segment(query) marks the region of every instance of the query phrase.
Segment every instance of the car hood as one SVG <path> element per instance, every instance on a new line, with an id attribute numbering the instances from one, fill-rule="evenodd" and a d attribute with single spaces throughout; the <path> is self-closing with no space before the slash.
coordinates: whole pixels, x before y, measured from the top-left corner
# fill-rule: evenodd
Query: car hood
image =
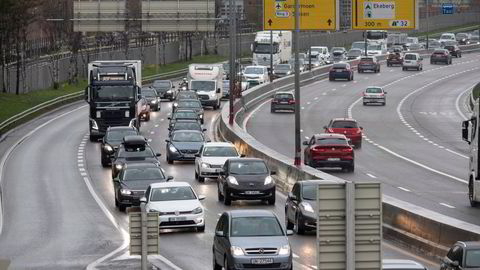
<path id="1" fill-rule="evenodd" d="M 261 74 L 243 74 L 243 76 L 253 78 L 260 78 L 261 76 Z"/>
<path id="2" fill-rule="evenodd" d="M 144 180 L 126 181 L 122 181 L 122 187 L 125 188 L 132 190 L 141 190 L 145 191 L 150 184 L 155 183 L 161 182 L 165 182 L 165 179 L 157 179 L 153 180 Z"/>
<path id="3" fill-rule="evenodd" d="M 245 249 L 246 248 L 279 248 L 285 245 L 289 244 L 287 236 L 273 236 L 261 237 L 255 236 L 253 237 L 230 237 L 230 241 L 232 246 L 237 246 Z"/>
<path id="4" fill-rule="evenodd" d="M 121 163 L 131 163 L 140 162 L 145 163 L 143 162 L 155 163 L 155 164 L 159 163 L 157 159 L 153 157 L 130 157 L 128 158 L 119 158 L 114 162 L 116 163 L 120 162 Z"/>
<path id="5" fill-rule="evenodd" d="M 233 176 L 240 184 L 243 183 L 248 183 L 252 182 L 264 183 L 265 179 L 268 175 L 269 174 L 244 175 L 240 175 L 230 174 L 230 176 Z"/>
<path id="6" fill-rule="evenodd" d="M 110 145 L 111 147 L 118 148 L 122 142 L 121 140 L 117 140 L 113 141 L 106 141 L 106 144 Z"/>
<path id="7" fill-rule="evenodd" d="M 239 156 L 229 157 L 207 157 L 203 156 L 201 159 L 201 162 L 207 163 L 213 165 L 224 165 L 225 161 L 229 159 L 230 158 L 235 158 Z"/>
<path id="8" fill-rule="evenodd" d="M 148 202 L 147 206 L 147 210 L 151 210 L 152 209 L 161 212 L 173 212 L 177 211 L 181 212 L 186 211 L 191 211 L 198 207 L 202 207 L 201 206 L 200 202 L 196 199 L 194 200 L 186 200 L 164 201 L 159 201 L 151 202 L 153 201 Z"/>
<path id="9" fill-rule="evenodd" d="M 184 110 L 182 109 L 189 110 L 193 110 L 198 113 L 203 113 L 203 108 L 199 108 L 185 107 L 177 107 L 176 111 L 177 110 Z"/>
<path id="10" fill-rule="evenodd" d="M 205 142 L 172 142 L 173 145 L 176 149 L 181 150 L 189 150 L 193 149 L 195 150 L 199 150 L 204 143 Z"/>
<path id="11" fill-rule="evenodd" d="M 159 92 L 165 92 L 171 89 L 169 88 L 154 88 Z"/>

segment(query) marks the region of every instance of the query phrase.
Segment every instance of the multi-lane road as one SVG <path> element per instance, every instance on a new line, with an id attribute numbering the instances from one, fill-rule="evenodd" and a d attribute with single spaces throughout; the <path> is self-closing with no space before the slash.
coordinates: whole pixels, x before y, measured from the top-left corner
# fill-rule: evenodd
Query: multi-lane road
<path id="1" fill-rule="evenodd" d="M 302 88 L 302 133 L 305 137 L 320 131 L 330 118 L 351 115 L 361 123 L 368 139 L 356 153 L 356 173 L 329 172 L 345 179 L 357 181 L 383 181 L 385 193 L 461 220 L 478 224 L 478 209 L 469 208 L 464 180 L 467 161 L 465 157 L 466 147 L 460 140 L 460 122 L 465 111 L 463 103 L 466 91 L 476 78 L 479 55 L 473 54 L 457 60 L 450 66 L 431 66 L 426 64 L 423 72 L 403 72 L 398 68 L 388 68 L 383 65 L 381 74 L 356 74 L 353 82 L 336 82 L 320 81 Z M 56 111 L 27 124 L 5 137 L 0 146 L 0 150 L 4 157 L 0 162 L 3 202 L 2 229 L 0 237 L 0 259 L 10 259 L 14 269 L 75 269 L 95 266 L 127 269 L 137 262 L 127 255 L 126 239 L 128 228 L 127 215 L 115 209 L 110 169 L 100 166 L 100 144 L 88 142 L 88 108 L 80 102 Z M 213 232 L 218 215 L 226 210 L 256 208 L 271 209 L 283 220 L 285 196 L 278 196 L 276 206 L 270 206 L 252 202 L 236 202 L 227 207 L 217 201 L 215 180 L 208 180 L 203 184 L 195 182 L 193 164 L 179 162 L 169 166 L 162 156 L 162 165 L 176 180 L 189 181 L 199 194 L 208 196 L 203 203 L 206 209 L 206 231 L 202 233 L 186 231 L 168 231 L 161 234 L 161 255 L 151 258 L 166 267 L 181 269 L 210 269 Z M 267 102 L 253 112 L 247 126 L 250 133 L 266 145 L 286 155 L 293 156 L 293 114 L 271 114 Z M 172 104 L 164 101 L 160 112 L 153 113 L 150 121 L 143 124 L 141 131 L 151 142 L 152 147 L 164 155 L 167 132 L 167 118 Z M 315 269 L 315 235 L 290 236 L 296 269 Z M 384 85 L 388 91 L 387 106 L 363 106 L 358 101 L 361 91 L 368 85 Z M 384 257 L 420 259 L 386 242 L 384 246 Z M 205 125 L 212 139 L 217 112 L 207 109 Z M 427 266 L 436 267 L 434 263 L 424 262 Z M 277 134 L 273 140 L 270 134 Z"/>

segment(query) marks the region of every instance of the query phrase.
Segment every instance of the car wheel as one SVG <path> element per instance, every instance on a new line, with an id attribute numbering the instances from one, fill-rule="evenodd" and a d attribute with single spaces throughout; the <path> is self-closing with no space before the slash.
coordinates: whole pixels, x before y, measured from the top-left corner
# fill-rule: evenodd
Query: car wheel
<path id="1" fill-rule="evenodd" d="M 331 77 L 329 77 L 329 81 L 333 81 L 334 79 Z"/>
<path id="2" fill-rule="evenodd" d="M 268 204 L 273 205 L 275 205 L 276 197 L 275 192 L 271 195 L 273 196 L 270 196 L 268 200 Z"/>
<path id="3" fill-rule="evenodd" d="M 108 161 L 106 161 L 103 157 L 101 160 L 102 167 L 109 167 L 110 165 Z"/>
<path id="4" fill-rule="evenodd" d="M 205 225 L 197 227 L 196 226 L 196 231 L 199 232 L 204 232 L 205 230 Z"/>
<path id="5" fill-rule="evenodd" d="M 220 190 L 219 184 L 217 184 L 217 189 L 218 201 L 222 202 L 224 200 L 224 196 L 222 194 Z"/>
<path id="6" fill-rule="evenodd" d="M 368 104 L 365 102 L 363 102 L 363 105 L 366 106 Z"/>
<path id="7" fill-rule="evenodd" d="M 172 164 L 175 162 L 169 158 L 167 154 L 166 160 L 168 164 Z"/>
<path id="8" fill-rule="evenodd" d="M 232 202 L 231 198 L 230 193 L 229 195 L 226 189 L 227 188 L 224 188 L 223 196 L 224 200 L 224 204 L 227 205 L 231 205 L 231 200 Z"/>
<path id="9" fill-rule="evenodd" d="M 296 214 L 295 218 L 294 229 L 294 230 L 297 234 L 301 235 L 305 234 L 305 227 L 302 220 L 301 219 L 299 214 Z"/>
<path id="10" fill-rule="evenodd" d="M 478 201 L 477 203 L 474 199 L 474 193 L 473 184 L 471 181 L 469 184 L 469 191 L 468 196 L 469 194 L 469 199 L 471 207 L 477 207 L 478 205 Z"/>
<path id="11" fill-rule="evenodd" d="M 354 172 L 354 167 L 355 169 L 354 163 L 352 162 L 349 167 L 349 171 L 352 172 Z"/>
<path id="12" fill-rule="evenodd" d="M 197 172 L 196 170 L 195 172 L 195 179 L 196 179 L 200 182 L 202 183 L 205 182 L 205 177 L 200 176 Z"/>
<path id="13" fill-rule="evenodd" d="M 271 113 L 275 113 L 275 110 L 272 106 L 271 109 Z"/>
<path id="14" fill-rule="evenodd" d="M 294 224 L 289 221 L 287 213 L 287 210 L 285 210 L 285 225 L 287 230 L 292 230 L 294 228 Z"/>
<path id="15" fill-rule="evenodd" d="M 98 140 L 99 139 L 95 136 L 91 135 L 89 137 L 90 142 L 97 142 Z"/>
<path id="16" fill-rule="evenodd" d="M 215 251 L 213 250 L 212 249 L 213 259 L 213 270 L 220 270 L 223 268 L 217 263 L 215 255 Z"/>
<path id="17" fill-rule="evenodd" d="M 402 70 L 405 71 L 406 70 L 405 67 L 402 67 Z"/>
<path id="18" fill-rule="evenodd" d="M 118 201 L 118 206 L 117 206 L 119 210 L 119 211 L 124 212 L 126 211 L 126 206 L 123 204 L 119 202 Z"/>

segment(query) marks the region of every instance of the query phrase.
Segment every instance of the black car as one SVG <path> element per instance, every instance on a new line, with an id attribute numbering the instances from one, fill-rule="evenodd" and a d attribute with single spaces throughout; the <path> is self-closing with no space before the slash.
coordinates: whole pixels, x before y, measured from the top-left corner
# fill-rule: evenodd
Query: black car
<path id="1" fill-rule="evenodd" d="M 143 197 L 148 186 L 153 183 L 169 181 L 174 178 L 171 176 L 166 177 L 162 168 L 156 164 L 150 163 L 129 163 L 124 166 L 113 180 L 115 199 L 115 206 L 121 211 L 125 211 L 126 207 L 131 206 L 138 206 L 140 202 L 140 198 Z"/>
<path id="2" fill-rule="evenodd" d="M 162 155 L 159 153 L 155 153 L 154 151 L 147 142 L 147 141 L 144 137 L 139 135 L 133 136 L 125 136 L 122 143 L 119 147 L 112 160 L 112 178 L 115 178 L 120 170 L 126 165 L 124 164 L 143 162 L 148 162 L 153 163 L 159 165 L 160 161 L 157 159 Z"/>
<path id="3" fill-rule="evenodd" d="M 194 161 L 196 156 L 199 152 L 201 148 L 206 141 L 204 134 L 201 131 L 185 130 L 172 131 L 169 139 L 165 140 L 167 144 L 166 147 L 166 159 L 169 164 L 173 164 L 175 160 L 180 161 Z"/>
<path id="4" fill-rule="evenodd" d="M 161 107 L 160 108 L 161 99 L 156 90 L 152 87 L 142 87 L 141 92 L 141 93 L 143 97 L 148 103 L 149 104 L 152 111 L 159 111 Z"/>
<path id="5" fill-rule="evenodd" d="M 112 159 L 119 146 L 122 142 L 125 136 L 133 135 L 137 135 L 139 134 L 138 130 L 134 127 L 124 126 L 117 127 L 109 127 L 107 130 L 105 135 L 102 140 L 101 149 L 101 163 L 103 167 L 107 167 L 111 165 Z"/>
<path id="6" fill-rule="evenodd" d="M 293 69 L 293 65 L 287 64 L 277 64 L 274 68 L 273 73 L 274 77 L 279 78 L 284 77 L 290 75 L 294 72 Z"/>
<path id="7" fill-rule="evenodd" d="M 304 180 L 296 182 L 288 196 L 285 206 L 285 221 L 287 229 L 294 229 L 299 234 L 304 234 L 308 230 L 316 230 L 316 215 L 315 215 L 317 208 L 316 194 L 318 185 L 322 180 Z"/>
<path id="8" fill-rule="evenodd" d="M 175 113 L 175 111 L 184 109 L 187 110 L 194 110 L 198 115 L 202 124 L 204 123 L 204 110 L 201 103 L 198 99 L 184 99 L 178 101 L 173 104 L 172 109 L 172 113 Z"/>
<path id="9" fill-rule="evenodd" d="M 275 204 L 276 197 L 275 193 L 276 189 L 276 185 L 274 179 L 270 176 L 275 174 L 274 170 L 271 173 L 266 164 L 262 159 L 254 158 L 233 158 L 227 160 L 225 163 L 218 179 L 218 200 L 223 201 L 225 205 L 230 205 L 233 200 L 265 200 L 271 205 Z"/>
<path id="10" fill-rule="evenodd" d="M 339 78 L 346 79 L 351 82 L 354 78 L 354 73 L 352 69 L 351 68 L 350 64 L 346 63 L 335 63 L 331 68 L 329 71 L 329 81 L 333 81 Z"/>
<path id="11" fill-rule="evenodd" d="M 452 56 L 455 56 L 457 58 L 461 58 L 462 56 L 461 50 L 458 45 L 447 45 L 443 47 L 445 48 L 444 49 L 448 50 Z"/>
<path id="12" fill-rule="evenodd" d="M 178 101 L 186 99 L 194 99 L 199 100 L 199 98 L 197 92 L 190 90 L 184 90 L 186 91 L 181 91 L 177 93 L 176 100 Z"/>
<path id="13" fill-rule="evenodd" d="M 455 269 L 462 270 L 476 270 L 480 269 L 480 242 L 466 241 L 457 241 L 450 249 L 447 254 L 444 258 L 441 264 L 440 270 L 451 270 Z"/>
<path id="14" fill-rule="evenodd" d="M 176 91 L 175 87 L 171 81 L 169 80 L 155 80 L 152 85 L 152 86 L 158 93 L 161 98 L 168 99 L 171 101 L 175 99 L 176 95 Z"/>
<path id="15" fill-rule="evenodd" d="M 200 123 L 202 119 L 199 116 L 194 110 L 178 110 L 170 117 L 168 117 L 168 120 L 170 120 L 169 127 L 171 127 L 176 121 L 181 120 L 194 120 Z"/>
<path id="16" fill-rule="evenodd" d="M 203 132 L 207 130 L 206 129 L 202 127 L 202 125 L 196 120 L 192 120 L 178 119 L 168 128 L 169 132 L 169 138 L 171 134 L 171 133 L 178 130 L 191 130 Z"/>
<path id="17" fill-rule="evenodd" d="M 289 92 L 276 92 L 271 102 L 271 113 L 275 113 L 278 110 L 289 110 L 295 112 L 295 98 L 293 94 Z"/>

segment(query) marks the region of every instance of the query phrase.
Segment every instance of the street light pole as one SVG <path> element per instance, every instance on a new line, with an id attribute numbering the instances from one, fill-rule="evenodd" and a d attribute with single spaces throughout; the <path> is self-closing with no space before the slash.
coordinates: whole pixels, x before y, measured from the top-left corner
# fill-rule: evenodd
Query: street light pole
<path id="1" fill-rule="evenodd" d="M 429 0 L 426 0 L 426 25 L 427 29 L 426 38 L 426 48 L 428 51 L 429 47 Z"/>
<path id="2" fill-rule="evenodd" d="M 235 81 L 236 75 L 235 68 L 236 46 L 236 20 L 234 4 L 234 0 L 229 0 L 229 4 L 230 26 L 230 31 L 229 35 L 230 39 L 230 58 L 229 62 L 230 66 L 229 87 L 230 87 L 229 98 L 229 125 L 233 125 L 234 119 L 234 104 L 235 86 Z"/>
<path id="3" fill-rule="evenodd" d="M 295 0 L 295 23 L 294 40 L 295 68 L 295 73 L 294 77 L 295 85 L 295 153 L 294 166 L 301 166 L 301 144 L 300 139 L 301 141 L 300 134 L 300 81 L 299 58 L 299 46 L 300 24 L 300 11 L 299 0 Z"/>
<path id="4" fill-rule="evenodd" d="M 273 32 L 274 31 L 270 30 L 270 81 L 272 81 L 273 77 Z"/>

